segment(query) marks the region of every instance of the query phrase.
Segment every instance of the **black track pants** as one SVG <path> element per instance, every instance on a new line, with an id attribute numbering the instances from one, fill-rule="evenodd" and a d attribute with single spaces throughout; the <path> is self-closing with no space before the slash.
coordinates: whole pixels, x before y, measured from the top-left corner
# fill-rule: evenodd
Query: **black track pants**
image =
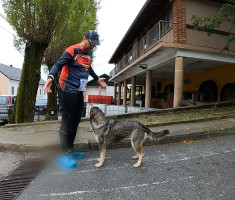
<path id="1" fill-rule="evenodd" d="M 62 112 L 62 120 L 60 130 L 60 136 L 61 146 L 65 152 L 66 151 L 72 149 L 73 149 L 73 144 L 76 136 L 77 128 L 79 124 L 82 114 L 84 105 L 83 92 L 75 93 L 70 93 L 62 91 L 59 92 L 61 92 L 60 97 Z"/>

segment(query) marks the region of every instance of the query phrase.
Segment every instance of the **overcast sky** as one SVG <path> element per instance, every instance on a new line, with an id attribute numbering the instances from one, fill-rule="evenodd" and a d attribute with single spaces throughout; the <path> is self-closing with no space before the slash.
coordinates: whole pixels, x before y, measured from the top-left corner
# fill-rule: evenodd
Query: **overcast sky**
<path id="1" fill-rule="evenodd" d="M 98 27 L 98 32 L 100 36 L 101 45 L 97 47 L 95 58 L 93 65 L 94 71 L 99 75 L 106 73 L 107 75 L 112 70 L 114 66 L 108 63 L 108 62 L 122 39 L 137 15 L 146 1 L 147 0 L 101 0 L 100 8 L 97 14 L 99 24 Z M 13 36 L 14 32 L 10 25 L 0 16 L 0 63 L 7 65 L 12 65 L 17 68 L 22 68 L 23 60 L 24 59 L 23 54 L 18 52 L 13 45 Z M 6 16 L 2 8 L 2 4 L 0 1 L 0 13 Z M 42 77 L 45 81 L 47 76 L 46 76 L 42 69 Z"/>

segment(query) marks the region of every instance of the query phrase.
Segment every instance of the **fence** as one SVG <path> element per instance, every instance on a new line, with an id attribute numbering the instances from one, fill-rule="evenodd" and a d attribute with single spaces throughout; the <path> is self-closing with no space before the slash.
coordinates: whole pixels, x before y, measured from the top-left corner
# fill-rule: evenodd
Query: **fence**
<path id="1" fill-rule="evenodd" d="M 84 105 L 84 109 L 82 115 L 82 117 L 90 117 L 90 108 L 94 106 L 98 107 L 102 110 L 104 114 L 108 116 L 125 114 L 126 113 L 131 113 L 147 111 L 152 111 L 157 110 L 159 109 L 153 108 L 135 107 L 127 106 L 107 105 L 108 104 L 85 103 Z M 8 123 L 8 122 L 13 111 L 13 106 L 1 106 L 0 109 L 0 123 Z M 34 121 L 40 121 L 44 120 L 46 112 L 45 106 L 37 106 L 35 107 L 34 116 Z M 61 119 L 61 115 L 59 111 L 57 111 L 59 120 Z"/>
<path id="2" fill-rule="evenodd" d="M 0 125 L 8 123 L 11 117 L 12 112 L 13 114 L 14 106 L 0 106 Z M 46 112 L 46 107 L 44 106 L 35 106 L 34 115 L 34 121 L 39 121 L 44 120 Z"/>
<path id="3" fill-rule="evenodd" d="M 14 106 L 0 106 L 0 124 L 5 123 L 7 123 L 9 120 L 14 108 Z"/>
<path id="4" fill-rule="evenodd" d="M 89 117 L 90 115 L 89 111 L 91 107 L 95 106 L 100 108 L 102 110 L 104 114 L 108 116 L 115 115 L 119 115 L 127 113 L 131 113 L 147 111 L 150 111 L 159 110 L 155 108 L 134 107 L 128 106 L 107 105 L 103 104 L 97 104 L 91 103 L 93 104 L 87 104 L 86 107 L 86 115 L 85 113 L 84 117 Z"/>

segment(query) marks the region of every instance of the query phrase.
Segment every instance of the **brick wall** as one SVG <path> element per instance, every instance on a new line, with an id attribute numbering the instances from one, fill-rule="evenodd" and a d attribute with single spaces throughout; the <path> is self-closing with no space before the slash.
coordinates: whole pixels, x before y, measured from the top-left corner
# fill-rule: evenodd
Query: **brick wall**
<path id="1" fill-rule="evenodd" d="M 177 43 L 186 44 L 186 5 L 185 1 L 187 0 L 174 0 L 173 3 L 173 22 L 177 24 L 174 24 L 173 27 L 173 34 L 174 42 Z"/>

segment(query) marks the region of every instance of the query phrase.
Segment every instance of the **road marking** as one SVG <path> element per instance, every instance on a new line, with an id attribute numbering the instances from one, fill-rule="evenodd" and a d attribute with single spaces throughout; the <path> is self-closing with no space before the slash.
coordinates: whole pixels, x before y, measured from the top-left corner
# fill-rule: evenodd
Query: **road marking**
<path id="1" fill-rule="evenodd" d="M 110 188 L 101 189 L 97 191 L 98 190 L 91 190 L 77 191 L 71 192 L 65 193 L 67 192 L 61 193 L 56 193 L 42 194 L 39 196 L 44 197 L 52 197 L 65 196 L 69 196 L 88 193 L 89 194 L 93 193 L 108 192 L 123 190 L 128 190 L 142 187 L 150 187 L 162 184 L 178 181 L 193 179 L 193 178 L 197 176 L 187 176 L 189 177 L 185 177 L 177 179 L 162 181 L 151 183 L 146 183 L 137 185 L 129 186 L 125 186 L 114 188 Z"/>
<path id="2" fill-rule="evenodd" d="M 219 152 L 211 152 L 206 154 L 202 154 L 195 156 L 179 158 L 170 158 L 165 155 L 166 154 L 161 154 L 161 156 L 160 158 L 156 158 L 156 156 L 148 157 L 144 157 L 144 160 L 154 160 L 158 161 L 158 164 L 165 164 L 169 163 L 185 161 L 197 158 L 207 157 L 224 154 L 228 153 L 235 152 L 235 149 L 231 149 L 233 150 L 226 150 Z M 123 162 L 122 165 L 123 166 L 115 167 L 97 168 L 96 169 L 94 165 L 94 169 L 82 170 L 73 172 L 74 174 L 85 173 L 100 171 L 110 170 L 114 171 L 115 170 L 124 168 L 128 168 L 132 167 L 131 162 L 129 163 Z M 72 173 L 69 171 L 67 172 L 58 172 L 50 173 L 56 175 L 61 175 L 69 173 Z M 98 158 L 93 158 L 91 159 L 84 160 L 87 161 L 89 162 L 94 161 Z M 109 160 L 112 157 L 108 157 Z M 182 156 L 184 156 L 183 154 Z"/>
<path id="3" fill-rule="evenodd" d="M 196 159 L 194 158 L 208 157 L 212 156 L 225 154 L 233 152 L 235 152 L 235 149 L 230 149 L 232 150 L 226 150 L 219 152 L 211 152 L 206 154 L 202 154 L 195 156 L 187 157 L 179 158 L 175 158 L 177 159 L 167 157 L 165 154 L 160 156 L 164 157 L 163 158 L 159 158 L 160 162 L 158 162 L 159 164 L 163 163 L 167 163 L 178 162 L 187 160 Z M 157 159 L 154 155 L 153 157 L 144 157 L 144 160 L 150 160 L 154 159 L 158 160 Z"/>
<path id="4" fill-rule="evenodd" d="M 91 162 L 98 161 L 99 158 L 98 157 L 96 158 L 83 159 L 83 162 L 87 163 L 85 162 Z M 111 159 L 113 157 L 105 157 L 105 160 Z"/>
<path id="5" fill-rule="evenodd" d="M 86 173 L 98 171 L 112 170 L 111 171 L 124 168 L 131 167 L 131 164 L 127 163 L 121 163 L 124 165 L 119 167 L 115 167 L 99 168 L 95 168 L 95 165 L 94 168 L 95 169 L 83 170 L 72 172 L 73 174 Z M 69 173 L 72 173 L 69 171 L 67 172 L 58 172 L 50 173 L 56 175 L 61 175 Z"/>

